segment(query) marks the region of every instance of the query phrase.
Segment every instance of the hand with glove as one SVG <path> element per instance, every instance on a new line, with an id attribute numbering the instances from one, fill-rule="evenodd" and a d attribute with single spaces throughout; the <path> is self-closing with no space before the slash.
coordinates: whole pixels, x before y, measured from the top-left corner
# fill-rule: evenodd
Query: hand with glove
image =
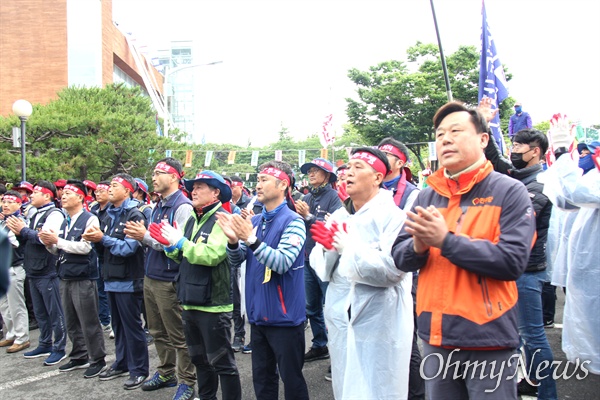
<path id="1" fill-rule="evenodd" d="M 349 196 L 347 193 L 346 188 L 347 190 L 347 185 L 346 181 L 343 181 L 339 183 L 337 187 L 337 191 L 338 195 L 342 202 L 344 202 Z"/>
<path id="2" fill-rule="evenodd" d="M 312 237 L 315 242 L 321 244 L 325 249 L 329 250 L 333 249 L 332 240 L 333 242 L 333 232 L 329 229 L 326 226 L 322 221 L 317 221 L 310 227 L 310 232 Z"/>
<path id="3" fill-rule="evenodd" d="M 332 245 L 337 251 L 340 255 L 342 254 L 345 246 L 348 242 L 347 226 L 345 222 L 341 227 L 336 223 L 332 223 L 333 239 Z"/>
<path id="4" fill-rule="evenodd" d="M 187 238 L 184 237 L 184 233 L 177 227 L 177 223 L 174 221 L 174 227 L 164 221 L 161 230 L 161 234 L 163 238 L 167 240 L 170 246 L 165 249 L 168 251 L 173 251 L 176 249 L 181 249 Z"/>
<path id="5" fill-rule="evenodd" d="M 148 230 L 152 238 L 156 240 L 161 244 L 165 246 L 169 246 L 170 244 L 168 240 L 162 236 L 162 227 L 167 223 L 164 221 L 159 224 L 157 223 L 153 223 L 149 225 Z"/>
<path id="6" fill-rule="evenodd" d="M 550 127 L 548 134 L 554 153 L 557 158 L 562 154 L 569 152 L 571 146 L 574 140 L 566 115 L 555 114 L 550 121 Z"/>

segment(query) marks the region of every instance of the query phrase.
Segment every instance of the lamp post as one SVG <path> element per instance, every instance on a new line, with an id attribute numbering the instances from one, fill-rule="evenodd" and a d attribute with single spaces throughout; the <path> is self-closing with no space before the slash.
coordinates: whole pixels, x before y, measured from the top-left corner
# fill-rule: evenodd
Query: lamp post
<path id="1" fill-rule="evenodd" d="M 163 86 L 165 94 L 165 110 L 166 114 L 164 117 L 164 136 L 168 138 L 169 126 L 169 121 L 171 117 L 171 111 L 169 107 L 168 99 L 170 96 L 169 77 L 173 74 L 182 70 L 187 69 L 206 66 L 214 65 L 223 63 L 223 61 L 217 61 L 208 63 L 200 64 L 195 64 L 185 65 L 171 69 L 167 67 L 165 71 Z"/>
<path id="2" fill-rule="evenodd" d="M 32 113 L 32 107 L 31 103 L 26 100 L 21 99 L 14 102 L 12 109 L 14 114 L 20 118 L 21 124 L 21 181 L 26 181 L 26 155 L 25 151 L 26 123 L 27 119 Z"/>

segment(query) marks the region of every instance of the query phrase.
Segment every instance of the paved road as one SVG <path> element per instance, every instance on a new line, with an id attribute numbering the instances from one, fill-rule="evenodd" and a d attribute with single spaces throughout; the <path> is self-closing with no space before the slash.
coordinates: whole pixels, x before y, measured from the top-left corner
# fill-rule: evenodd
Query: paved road
<path id="1" fill-rule="evenodd" d="M 20 354 L 10 354 L 0 351 L 0 399 L 62 399 L 66 400 L 93 399 L 171 399 L 176 388 L 168 388 L 153 392 L 143 392 L 139 390 L 127 391 L 122 388 L 123 378 L 102 382 L 96 379 L 87 380 L 82 377 L 83 371 L 79 370 L 63 373 L 59 373 L 56 367 L 44 367 L 41 359 L 26 360 Z M 585 380 L 569 379 L 559 379 L 558 390 L 560 399 L 589 400 L 600 399 L 600 376 L 589 374 Z M 309 388 L 311 399 L 322 400 L 333 400 L 331 384 L 323 378 L 329 364 L 327 360 L 306 363 L 304 371 Z M 251 379 L 251 355 L 236 354 L 241 377 L 244 399 L 255 399 Z M 556 360 L 565 361 L 565 356 L 560 347 L 562 329 L 558 327 L 547 332 Z M 106 337 L 108 356 L 107 361 L 111 363 L 114 359 L 114 342 Z M 150 369 L 154 372 L 157 362 L 157 356 L 154 347 L 150 345 Z M 564 297 L 559 293 L 556 321 L 561 323 Z M 36 345 L 39 330 L 32 332 L 32 343 Z M 310 330 L 307 330 L 307 349 L 310 344 Z M 283 389 L 280 385 L 280 398 L 283 399 Z"/>

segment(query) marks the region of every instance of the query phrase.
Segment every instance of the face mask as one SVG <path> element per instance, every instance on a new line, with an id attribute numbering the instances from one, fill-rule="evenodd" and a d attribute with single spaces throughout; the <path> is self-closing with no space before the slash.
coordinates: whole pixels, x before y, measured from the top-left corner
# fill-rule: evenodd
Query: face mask
<path id="1" fill-rule="evenodd" d="M 523 155 L 533 150 L 534 149 L 531 149 L 526 152 L 522 153 L 511 153 L 511 162 L 515 169 L 522 169 L 526 167 L 531 159 L 528 161 L 523 160 Z"/>
<path id="2" fill-rule="evenodd" d="M 591 154 L 586 155 L 586 156 L 579 158 L 579 168 L 583 169 L 584 173 L 590 172 L 589 171 L 593 168 L 594 168 L 594 162 Z"/>
<path id="3" fill-rule="evenodd" d="M 515 106 L 515 111 L 517 114 L 521 113 L 522 109 L 522 107 L 520 106 L 516 107 Z"/>

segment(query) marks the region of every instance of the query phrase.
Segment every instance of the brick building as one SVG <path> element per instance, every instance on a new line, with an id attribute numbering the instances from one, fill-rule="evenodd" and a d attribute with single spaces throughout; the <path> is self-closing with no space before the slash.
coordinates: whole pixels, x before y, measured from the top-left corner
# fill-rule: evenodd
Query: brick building
<path id="1" fill-rule="evenodd" d="M 163 77 L 134 47 L 112 22 L 112 0 L 9 0 L 0 2 L 0 115 L 12 114 L 12 104 L 19 99 L 25 99 L 34 104 L 38 103 L 45 104 L 57 97 L 57 92 L 69 86 L 101 87 L 114 82 L 124 82 L 129 85 L 140 85 L 152 99 L 156 107 L 162 104 L 162 91 Z"/>

